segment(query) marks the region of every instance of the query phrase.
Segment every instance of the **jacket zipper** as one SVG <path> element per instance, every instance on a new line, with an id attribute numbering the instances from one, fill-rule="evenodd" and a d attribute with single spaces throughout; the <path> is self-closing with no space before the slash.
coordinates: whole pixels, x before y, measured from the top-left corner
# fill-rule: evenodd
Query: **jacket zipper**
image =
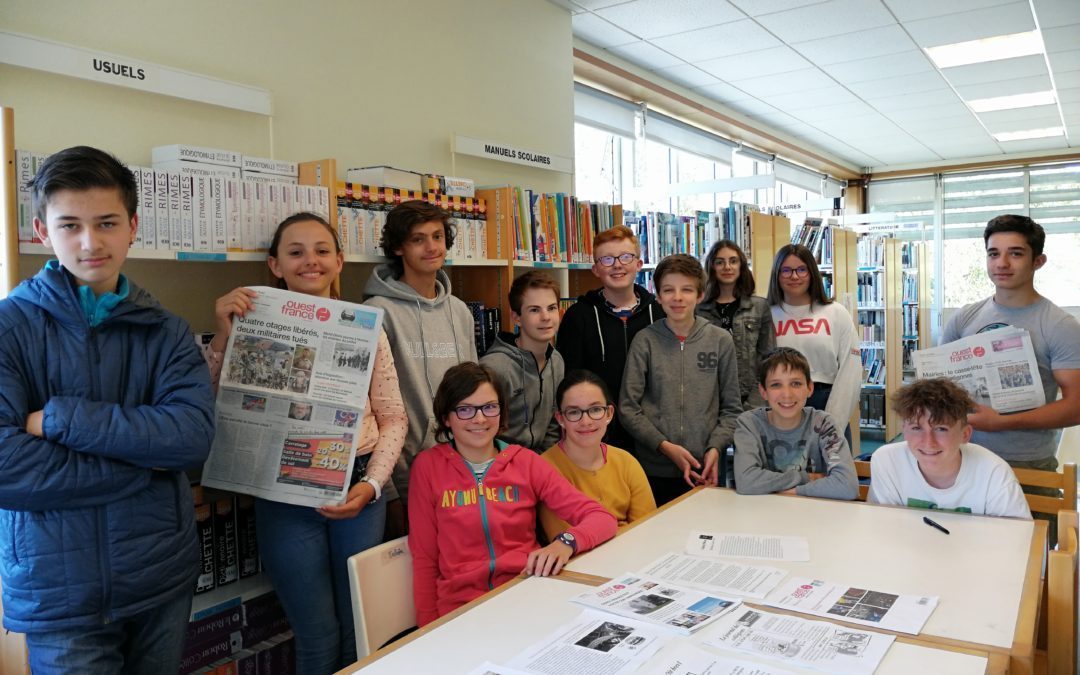
<path id="1" fill-rule="evenodd" d="M 483 481 L 486 475 L 493 465 L 494 460 L 479 477 L 475 477 L 478 495 L 478 505 L 480 508 L 482 526 L 489 555 L 488 591 L 494 588 L 493 580 L 496 564 L 495 552 L 489 525 L 486 508 L 486 499 L 484 495 L 483 485 Z M 472 469 L 466 460 L 462 457 L 468 471 L 472 474 Z"/>
<path id="2" fill-rule="evenodd" d="M 108 528 L 107 505 L 96 506 L 98 525 L 99 562 L 102 573 L 102 620 L 105 625 L 111 623 L 111 564 L 108 547 Z M 90 369 L 90 377 L 92 385 L 92 392 L 95 399 L 100 399 L 100 385 L 98 368 L 101 362 L 101 357 L 97 342 L 97 328 L 91 327 L 88 333 L 88 339 L 92 361 Z"/>

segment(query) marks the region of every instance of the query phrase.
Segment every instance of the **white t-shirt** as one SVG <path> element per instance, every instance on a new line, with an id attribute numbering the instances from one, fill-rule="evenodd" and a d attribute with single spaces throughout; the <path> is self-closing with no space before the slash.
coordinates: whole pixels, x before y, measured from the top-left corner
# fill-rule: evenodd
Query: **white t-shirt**
<path id="1" fill-rule="evenodd" d="M 1006 462 L 985 447 L 970 443 L 961 446 L 962 461 L 960 471 L 953 486 L 943 490 L 929 485 L 918 468 L 917 461 L 905 441 L 883 446 L 872 454 L 872 474 L 868 501 L 873 503 L 972 513 L 982 515 L 1015 517 L 1031 520 L 1031 514 L 1020 486 L 1012 470 Z"/>

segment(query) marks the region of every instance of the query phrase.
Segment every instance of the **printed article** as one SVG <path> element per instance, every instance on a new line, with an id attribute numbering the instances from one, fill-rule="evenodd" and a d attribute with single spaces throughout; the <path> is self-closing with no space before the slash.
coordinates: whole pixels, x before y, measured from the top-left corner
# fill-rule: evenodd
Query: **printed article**
<path id="1" fill-rule="evenodd" d="M 762 598 L 780 583 L 787 573 L 779 568 L 747 565 L 698 556 L 676 553 L 665 555 L 644 568 L 640 573 L 666 581 L 725 595 L 736 595 L 746 598 Z"/>
<path id="2" fill-rule="evenodd" d="M 765 657 L 798 667 L 819 670 L 838 675 L 872 675 L 895 640 L 895 636 L 844 627 L 821 621 L 812 621 L 790 616 L 770 613 L 748 608 L 744 608 L 718 622 L 716 637 L 704 641 L 707 646 Z"/>
<path id="3" fill-rule="evenodd" d="M 235 317 L 225 353 L 216 404 L 216 433 L 211 453 L 202 473 L 202 484 L 287 503 L 313 507 L 344 502 L 349 487 L 362 417 L 366 406 L 373 359 L 382 323 L 382 309 L 263 287 L 255 287 L 254 309 L 242 317 Z"/>
<path id="4" fill-rule="evenodd" d="M 1030 335 L 1025 329 L 1007 326 L 974 335 L 934 348 L 916 350 L 912 355 L 918 379 L 946 377 L 967 390 L 978 404 L 988 406 L 999 412 L 1014 412 L 1031 409 L 1046 404 L 1045 395 L 1039 374 Z"/>
<path id="5" fill-rule="evenodd" d="M 806 578 L 789 578 L 765 598 L 764 604 L 812 615 L 911 634 L 918 634 L 937 605 L 939 597 L 905 595 L 866 589 Z"/>
<path id="6" fill-rule="evenodd" d="M 688 536 L 686 552 L 693 555 L 720 557 L 737 557 L 767 560 L 802 562 L 809 561 L 809 544 L 807 538 L 799 536 L 758 535 L 741 533 L 719 533 L 692 531 Z"/>
<path id="7" fill-rule="evenodd" d="M 629 573 L 579 595 L 573 601 L 588 607 L 649 624 L 666 627 L 687 636 L 736 608 L 742 602 L 738 599 L 726 598 L 672 584 L 647 576 Z"/>
<path id="8" fill-rule="evenodd" d="M 712 653 L 686 642 L 671 645 L 665 649 L 649 668 L 642 671 L 642 675 L 796 675 L 793 671 L 753 662 Z"/>

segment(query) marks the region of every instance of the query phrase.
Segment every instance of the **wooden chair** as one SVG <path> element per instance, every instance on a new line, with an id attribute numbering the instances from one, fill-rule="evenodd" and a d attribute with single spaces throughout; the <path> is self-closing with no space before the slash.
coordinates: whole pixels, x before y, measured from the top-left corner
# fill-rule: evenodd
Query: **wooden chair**
<path id="1" fill-rule="evenodd" d="M 1058 549 L 1049 552 L 1047 580 L 1047 612 L 1048 624 L 1047 647 L 1048 675 L 1074 675 L 1077 671 L 1077 632 L 1078 626 L 1077 611 L 1078 575 L 1078 514 L 1076 510 L 1063 510 L 1058 512 Z"/>
<path id="2" fill-rule="evenodd" d="M 1077 468 L 1075 463 L 1067 463 L 1062 466 L 1061 472 L 1019 468 L 1012 468 L 1021 486 L 1033 486 L 1058 489 L 1062 491 L 1062 497 L 1054 497 L 1024 493 L 1032 514 L 1039 513 L 1047 514 L 1055 519 L 1061 510 L 1077 510 Z"/>
<path id="3" fill-rule="evenodd" d="M 348 564 L 355 630 L 357 658 L 362 659 L 401 633 L 416 626 L 415 609 L 413 599 L 413 579 L 412 560 L 406 537 L 402 537 L 350 556 Z"/>
<path id="4" fill-rule="evenodd" d="M 854 460 L 857 477 L 860 479 L 871 479 L 871 462 L 862 460 Z M 858 501 L 866 501 L 868 496 L 869 489 L 869 485 L 860 480 Z"/>

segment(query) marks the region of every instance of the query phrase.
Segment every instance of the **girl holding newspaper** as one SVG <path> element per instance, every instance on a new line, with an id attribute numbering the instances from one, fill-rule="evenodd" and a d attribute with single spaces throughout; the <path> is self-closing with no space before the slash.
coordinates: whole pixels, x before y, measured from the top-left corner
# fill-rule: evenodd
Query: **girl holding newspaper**
<path id="1" fill-rule="evenodd" d="M 359 429 L 359 440 L 351 485 L 345 503 L 315 509 L 256 498 L 259 553 L 295 634 L 298 673 L 331 673 L 356 661 L 354 631 L 347 566 L 347 557 L 382 542 L 385 520 L 385 502 L 379 499 L 403 446 L 408 424 L 387 336 L 381 331 L 368 395 Z M 277 228 L 269 248 L 267 263 L 283 289 L 328 298 L 343 267 L 344 259 L 335 231 L 325 220 L 312 213 L 298 213 L 284 220 Z M 218 331 L 205 352 L 216 387 L 234 314 L 241 317 L 253 307 L 254 290 L 240 287 L 217 299 L 215 309 Z"/>

